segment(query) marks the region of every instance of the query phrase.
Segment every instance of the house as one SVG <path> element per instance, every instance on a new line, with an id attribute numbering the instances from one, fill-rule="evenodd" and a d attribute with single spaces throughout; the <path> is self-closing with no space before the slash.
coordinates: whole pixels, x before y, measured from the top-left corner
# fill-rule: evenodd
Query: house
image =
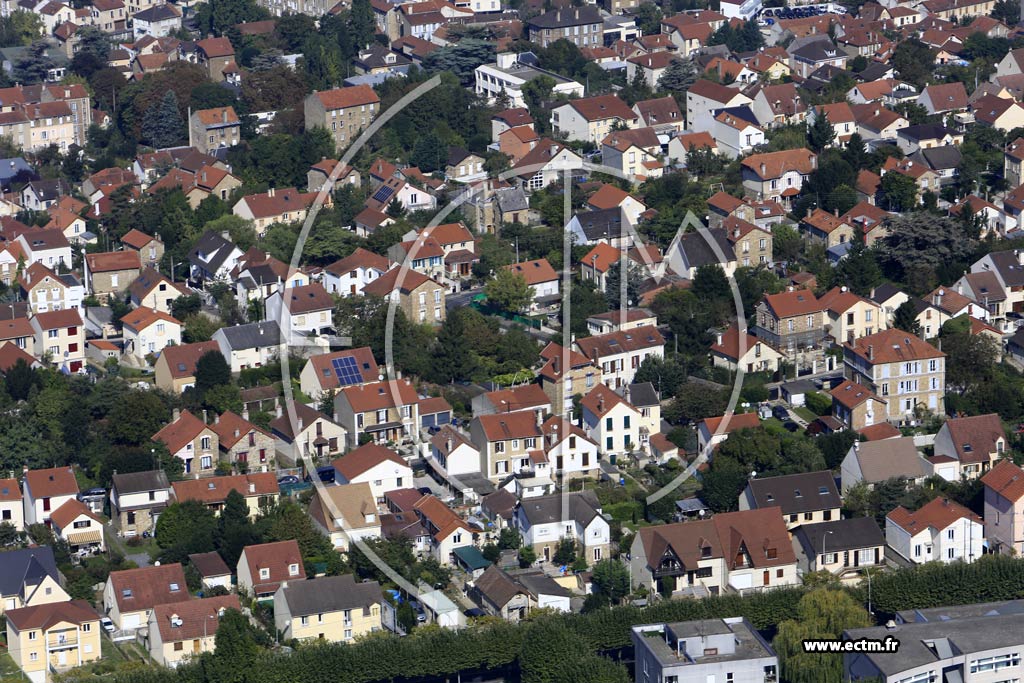
<path id="1" fill-rule="evenodd" d="M 817 158 L 815 154 L 806 149 L 801 149 L 755 154 L 744 158 L 741 163 L 742 169 L 743 185 L 746 191 L 758 199 L 765 199 L 779 201 L 787 207 L 793 198 L 798 195 L 804 181 L 817 165 Z"/>
<path id="2" fill-rule="evenodd" d="M 900 505 L 886 516 L 886 540 L 889 546 L 903 557 L 917 564 L 933 561 L 947 563 L 957 561 L 972 562 L 983 554 L 984 530 L 982 518 L 960 505 L 946 498 L 936 498 L 915 512 L 911 512 Z"/>
<path id="3" fill-rule="evenodd" d="M 222 235 L 211 231 L 206 231 L 199 239 L 189 253 L 189 259 L 192 279 L 206 282 L 226 280 L 229 274 L 236 266 L 243 252 L 229 240 L 226 234 Z"/>
<path id="4" fill-rule="evenodd" d="M 723 332 L 717 333 L 715 342 L 710 348 L 710 354 L 713 366 L 726 368 L 733 372 L 742 367 L 746 373 L 763 372 L 770 372 L 774 374 L 784 356 L 767 343 L 759 340 L 744 330 L 743 335 L 744 342 L 742 350 L 740 346 L 740 332 L 736 324 L 732 324 Z"/>
<path id="5" fill-rule="evenodd" d="M 736 254 L 727 232 L 722 228 L 711 228 L 707 233 L 694 231 L 681 235 L 675 243 L 675 248 L 670 247 L 670 251 L 667 256 L 671 270 L 686 279 L 693 280 L 701 267 L 717 265 L 727 277 L 732 277 L 737 267 Z"/>
<path id="6" fill-rule="evenodd" d="M 71 189 L 65 180 L 58 179 L 51 180 L 31 180 L 21 191 L 21 204 L 24 208 L 36 211 L 45 211 L 57 202 L 62 196 L 71 194 Z"/>
<path id="7" fill-rule="evenodd" d="M 58 275 L 42 264 L 34 263 L 23 270 L 18 277 L 22 299 L 28 303 L 32 313 L 36 314 L 50 310 L 81 309 L 84 296 L 84 288 L 80 281 L 72 274 Z"/>
<path id="8" fill-rule="evenodd" d="M 481 464 L 480 450 L 467 437 L 450 425 L 443 425 L 436 434 L 431 437 L 429 455 L 425 459 L 428 465 L 448 484 L 453 488 L 465 491 L 468 487 L 469 480 L 479 476 L 486 466 Z"/>
<path id="9" fill-rule="evenodd" d="M 655 326 L 644 326 L 627 330 L 577 339 L 575 345 L 577 350 L 602 369 L 602 382 L 609 387 L 615 389 L 631 384 L 638 368 L 648 356 L 664 357 L 664 338 Z"/>
<path id="10" fill-rule="evenodd" d="M 539 372 L 540 385 L 549 399 L 551 405 L 556 412 L 560 409 L 562 415 L 572 410 L 573 396 L 587 394 L 601 379 L 601 368 L 588 358 L 577 351 L 563 347 L 551 341 L 541 352 L 541 357 L 544 363 Z"/>
<path id="11" fill-rule="evenodd" d="M 383 380 L 355 386 L 345 386 L 339 390 L 334 399 L 336 421 L 346 430 L 346 447 L 353 448 L 360 444 L 362 434 L 370 434 L 375 444 L 399 443 L 409 438 L 419 424 L 418 397 L 412 384 L 407 380 Z"/>
<path id="12" fill-rule="evenodd" d="M 892 328 L 843 344 L 844 362 L 847 378 L 866 386 L 887 402 L 887 420 L 897 422 L 915 419 L 919 410 L 941 415 L 944 411 L 945 375 L 945 354 L 914 335 Z"/>
<path id="13" fill-rule="evenodd" d="M 640 125 L 653 128 L 659 133 L 668 132 L 682 133 L 685 127 L 685 123 L 679 105 L 673 97 L 667 96 L 662 98 L 640 101 L 634 104 L 633 110 L 638 115 Z"/>
<path id="14" fill-rule="evenodd" d="M 363 287 L 363 294 L 381 297 L 397 302 L 410 321 L 421 323 L 425 323 L 429 320 L 431 324 L 438 325 L 444 321 L 446 314 L 445 300 L 446 288 L 437 282 L 418 272 L 401 268 L 394 268 Z"/>
<path id="15" fill-rule="evenodd" d="M 69 601 L 70 597 L 61 585 L 63 580 L 57 568 L 52 549 L 48 546 L 37 546 L 29 548 L 9 550 L 0 554 L 0 608 L 5 613 L 15 609 Z"/>
<path id="16" fill-rule="evenodd" d="M 55 271 L 70 269 L 72 264 L 70 243 L 62 230 L 58 228 L 33 229 L 17 235 L 8 249 L 15 249 L 20 247 L 21 256 L 26 264 L 39 263 Z"/>
<path id="17" fill-rule="evenodd" d="M 109 294 L 117 294 L 123 291 L 135 280 L 139 277 L 141 270 L 140 253 L 133 250 L 127 251 L 85 254 L 85 280 L 89 293 L 98 297 L 103 297 Z"/>
<path id="18" fill-rule="evenodd" d="M 471 404 L 473 415 L 477 416 L 487 414 L 505 414 L 521 411 L 532 411 L 536 416 L 541 417 L 551 412 L 551 402 L 539 384 L 526 384 L 509 389 L 501 389 L 481 394 L 473 398 Z"/>
<path id="19" fill-rule="evenodd" d="M 407 265 L 412 270 L 435 279 L 440 279 L 444 272 L 444 260 L 445 252 L 442 246 L 436 240 L 429 236 L 421 233 L 413 239 L 404 241 L 394 245 L 388 249 L 388 258 L 392 263 Z"/>
<path id="20" fill-rule="evenodd" d="M 292 402 L 282 414 L 272 421 L 269 426 L 274 437 L 276 452 L 282 455 L 290 462 L 297 464 L 305 457 L 310 457 L 320 460 L 329 456 L 339 453 L 345 442 L 343 428 L 318 410 L 302 403 Z M 294 422 L 291 414 L 293 410 L 295 414 Z"/>
<path id="21" fill-rule="evenodd" d="M 276 504 L 281 493 L 275 475 L 271 472 L 210 477 L 201 479 L 191 479 L 172 482 L 174 497 L 177 501 L 194 500 L 201 502 L 218 514 L 223 507 L 227 497 L 231 491 L 236 491 L 244 497 L 250 512 L 250 517 L 255 518 L 263 510 Z"/>
<path id="22" fill-rule="evenodd" d="M 503 480 L 508 475 L 530 468 L 531 457 L 530 453 L 542 446 L 543 438 L 541 427 L 543 419 L 541 414 L 531 411 L 514 411 L 516 412 L 476 415 L 470 423 L 471 441 L 480 454 L 481 460 L 481 473 L 493 481 Z"/>
<path id="23" fill-rule="evenodd" d="M 103 596 L 103 609 L 119 631 L 134 631 L 148 625 L 150 616 L 154 607 L 164 604 L 176 603 L 190 598 L 183 568 L 179 562 L 111 572 L 105 586 Z"/>
<path id="24" fill-rule="evenodd" d="M 446 505 L 433 495 L 424 495 L 414 503 L 413 510 L 429 535 L 429 544 L 428 551 L 433 558 L 444 566 L 454 564 L 454 551 L 463 547 L 475 545 L 476 538 L 482 531 L 471 526 Z"/>
<path id="25" fill-rule="evenodd" d="M 340 484 L 363 483 L 370 483 L 372 494 L 378 502 L 382 502 L 386 491 L 403 488 L 412 482 L 412 470 L 405 460 L 392 450 L 373 443 L 366 443 L 332 462 L 337 475 L 337 479 Z"/>
<path id="26" fill-rule="evenodd" d="M 174 301 L 180 297 L 190 295 L 190 291 L 183 285 L 175 283 L 151 266 L 147 266 L 140 275 L 128 288 L 130 300 L 134 307 L 147 307 L 163 314 L 170 314 L 172 310 Z"/>
<path id="27" fill-rule="evenodd" d="M 220 460 L 243 472 L 252 471 L 266 472 L 274 469 L 275 442 L 273 436 L 267 431 L 251 423 L 247 419 L 229 410 L 214 417 L 214 423 L 209 427 L 216 433 L 220 454 Z"/>
<path id="28" fill-rule="evenodd" d="M 25 526 L 24 519 L 24 509 L 20 485 L 17 479 L 11 478 L 0 479 L 0 524 L 9 524 L 17 531 L 23 531 Z"/>
<path id="29" fill-rule="evenodd" d="M 808 124 L 812 125 L 816 120 L 818 116 L 824 116 L 832 126 L 836 137 L 831 145 L 845 146 L 851 137 L 857 130 L 856 118 L 848 102 L 838 103 L 817 105 L 808 112 Z"/>
<path id="30" fill-rule="evenodd" d="M 739 497 L 739 510 L 778 507 L 785 521 L 787 530 L 792 531 L 798 527 L 840 519 L 841 499 L 831 471 L 822 471 L 772 477 L 751 479 Z"/>
<path id="31" fill-rule="evenodd" d="M 512 623 L 518 623 L 524 619 L 532 607 L 530 595 L 527 589 L 499 567 L 492 564 L 473 582 L 472 598 L 486 613 Z"/>
<path id="32" fill-rule="evenodd" d="M 560 300 L 559 286 L 560 278 L 545 257 L 540 259 L 508 265 L 505 268 L 522 277 L 530 288 L 531 294 L 530 310 L 534 311 L 555 303 Z"/>
<path id="33" fill-rule="evenodd" d="M 988 95 L 974 101 L 971 105 L 972 112 L 978 124 L 996 129 L 1004 133 L 1008 133 L 1024 124 L 1024 108 L 1015 100 L 1011 98 L 1002 98 L 992 95 Z"/>
<path id="34" fill-rule="evenodd" d="M 212 474 L 219 457 L 217 433 L 211 427 L 187 410 L 174 415 L 173 421 L 153 435 L 152 440 L 164 443 L 171 455 L 183 461 L 185 474 Z"/>
<path id="35" fill-rule="evenodd" d="M 824 324 L 826 334 L 836 341 L 845 340 L 849 342 L 862 337 L 871 335 L 883 326 L 881 306 L 871 300 L 854 294 L 844 285 L 831 289 L 818 299 L 825 316 Z"/>
<path id="36" fill-rule="evenodd" d="M 836 575 L 844 582 L 860 582 L 866 572 L 876 567 L 885 567 L 886 540 L 873 517 L 857 517 L 850 519 L 837 519 L 822 523 L 802 526 L 794 531 L 794 544 L 800 569 L 804 574 L 820 571 L 828 571 Z"/>
<path id="37" fill-rule="evenodd" d="M 319 92 L 315 91 L 304 100 L 304 114 L 306 128 L 310 130 L 319 127 L 329 130 L 338 150 L 346 149 L 373 120 L 380 109 L 380 99 L 371 86 L 365 84 Z"/>
<path id="38" fill-rule="evenodd" d="M 629 130 L 616 130 L 601 140 L 602 163 L 625 175 L 646 178 L 659 177 L 663 172 L 664 164 L 659 157 L 662 151 L 661 141 L 653 128 L 636 128 Z"/>
<path id="39" fill-rule="evenodd" d="M 963 83 L 959 82 L 929 85 L 924 88 L 918 97 L 916 103 L 925 108 L 929 115 L 944 114 L 965 111 L 968 107 L 968 96 Z"/>
<path id="40" fill-rule="evenodd" d="M 230 80 L 232 75 L 238 72 L 235 62 L 235 53 L 230 41 L 225 37 L 206 39 L 195 42 L 195 55 L 200 66 L 204 67 L 210 79 L 215 83 Z"/>
<path id="41" fill-rule="evenodd" d="M 794 77 L 807 78 L 816 71 L 824 67 L 834 67 L 840 69 L 845 69 L 849 55 L 840 49 L 826 36 L 819 36 L 813 40 L 806 42 L 800 42 L 797 48 L 792 43 L 788 49 L 789 57 L 789 64 Z"/>
<path id="42" fill-rule="evenodd" d="M 218 552 L 213 551 L 205 553 L 196 553 L 188 556 L 189 565 L 199 574 L 202 588 L 208 590 L 218 585 L 230 591 L 232 584 L 232 572 Z"/>
<path id="43" fill-rule="evenodd" d="M 800 229 L 810 241 L 824 245 L 827 249 L 851 241 L 855 233 L 854 227 L 848 224 L 839 217 L 817 207 L 801 220 Z"/>
<path id="44" fill-rule="evenodd" d="M 71 467 L 60 467 L 56 468 L 29 470 L 24 474 L 23 487 L 24 521 L 26 525 L 43 524 L 49 526 L 52 513 L 70 500 L 75 500 L 80 490 L 75 475 Z"/>
<path id="45" fill-rule="evenodd" d="M 898 130 L 896 141 L 900 149 L 906 154 L 912 154 L 920 149 L 926 149 L 951 145 L 958 146 L 963 143 L 963 134 L 938 124 L 919 124 L 904 127 Z"/>
<path id="46" fill-rule="evenodd" d="M 718 113 L 714 118 L 713 136 L 717 144 L 717 152 L 731 160 L 752 152 L 754 148 L 765 143 L 765 133 L 757 124 L 741 114 L 742 109 L 726 109 Z"/>
<path id="47" fill-rule="evenodd" d="M 695 621 L 638 625 L 631 628 L 631 638 L 635 653 L 635 681 L 695 680 L 708 681 L 725 671 L 734 681 L 767 682 L 776 680 L 779 669 L 778 657 L 771 646 L 745 617 L 732 617 L 723 619 L 708 619 Z M 722 4 L 723 12 L 738 5 L 728 2 Z M 685 651 L 685 658 L 679 655 Z"/>
<path id="48" fill-rule="evenodd" d="M 991 552 L 1014 554 L 1024 552 L 1024 498 L 1024 472 L 1009 459 L 1002 459 L 980 479 L 984 487 L 984 516 L 985 528 L 984 538 L 988 541 Z"/>
<path id="49" fill-rule="evenodd" d="M 281 330 L 275 319 L 266 321 L 221 328 L 213 334 L 212 340 L 216 342 L 221 353 L 227 359 L 233 373 L 237 373 L 244 369 L 252 367 L 261 367 L 278 359 L 283 345 Z"/>
<path id="50" fill-rule="evenodd" d="M 282 585 L 274 596 L 274 620 L 276 628 L 286 640 L 329 642 L 352 642 L 357 638 L 382 630 L 381 615 L 382 590 L 377 581 L 357 582 L 351 573 L 339 576 L 322 577 L 311 581 L 298 582 Z"/>
<path id="51" fill-rule="evenodd" d="M 766 342 L 776 349 L 791 357 L 799 350 L 819 347 L 824 337 L 824 324 L 825 316 L 822 305 L 811 290 L 797 289 L 791 287 L 786 291 L 765 296 L 756 306 L 756 323 L 753 331 L 757 338 Z"/>
<path id="52" fill-rule="evenodd" d="M 857 131 L 869 146 L 884 143 L 896 144 L 898 131 L 910 126 L 908 119 L 876 102 L 868 102 L 860 104 L 850 104 L 857 123 Z"/>
<path id="53" fill-rule="evenodd" d="M 863 482 L 871 489 L 878 484 L 894 478 L 902 478 L 911 483 L 921 483 L 930 473 L 928 464 L 917 450 L 912 437 L 902 437 L 875 441 L 855 442 L 841 463 L 841 489 L 844 494 L 852 487 Z"/>
<path id="54" fill-rule="evenodd" d="M 265 300 L 268 319 L 277 320 L 288 339 L 293 339 L 316 335 L 332 328 L 334 301 L 320 282 L 299 286 L 289 286 L 272 294 Z"/>
<path id="55" fill-rule="evenodd" d="M 271 600 L 279 588 L 306 580 L 305 566 L 298 544 L 295 540 L 283 541 L 246 546 L 242 551 L 236 570 L 239 592 L 259 600 Z"/>
<path id="56" fill-rule="evenodd" d="M 756 90 L 750 109 L 756 117 L 756 123 L 761 126 L 770 128 L 803 123 L 807 117 L 807 105 L 802 99 L 793 82 L 773 85 L 763 85 Z"/>
<path id="57" fill-rule="evenodd" d="M 308 192 L 304 193 L 290 187 L 280 189 L 270 188 L 266 192 L 243 196 L 234 206 L 232 210 L 233 214 L 247 220 L 252 221 L 255 225 L 257 237 L 263 237 L 270 226 L 276 223 L 293 223 L 305 220 L 308 210 L 317 201 L 318 193 Z M 331 206 L 330 194 L 326 196 L 324 206 Z"/>
<path id="58" fill-rule="evenodd" d="M 334 159 L 325 159 L 311 166 L 307 172 L 307 192 L 319 192 L 325 188 L 331 195 L 345 186 L 360 187 L 362 182 L 359 171 L 351 166 L 336 169 L 340 162 Z M 330 181 L 333 175 L 335 180 Z"/>
<path id="59" fill-rule="evenodd" d="M 992 413 L 978 416 L 951 418 L 945 421 L 935 437 L 934 448 L 934 456 L 951 458 L 957 462 L 956 475 L 953 480 L 958 481 L 963 478 L 976 479 L 984 475 L 1007 453 L 1008 445 L 1007 439 L 999 414 Z"/>
<path id="60" fill-rule="evenodd" d="M 599 384 L 582 399 L 582 425 L 590 438 L 597 443 L 601 453 L 610 456 L 622 456 L 635 450 L 640 444 L 640 411 L 604 384 Z"/>
<path id="61" fill-rule="evenodd" d="M 193 657 L 197 658 L 204 653 L 214 651 L 221 618 L 227 610 L 241 611 L 241 605 L 236 594 L 186 600 L 154 606 L 148 621 L 148 637 L 149 654 L 156 663 L 173 668 Z"/>
<path id="62" fill-rule="evenodd" d="M 582 556 L 590 565 L 610 556 L 610 530 L 607 520 L 603 517 L 600 504 L 592 491 L 577 492 L 536 497 L 521 500 L 515 508 L 512 521 L 513 527 L 519 531 L 525 545 L 532 547 L 539 558 L 550 563 L 561 539 L 572 538 L 581 546 Z"/>
<path id="63" fill-rule="evenodd" d="M 721 22 L 716 19 L 711 21 L 703 21 L 696 15 L 691 15 L 687 13 L 680 13 L 673 16 L 661 19 L 661 33 L 668 35 L 672 43 L 676 47 L 680 57 L 691 57 L 707 44 Z M 709 12 L 714 15 L 718 13 Z M 688 127 L 693 128 L 692 124 Z M 724 15 L 716 15 L 720 17 Z"/>
<path id="64" fill-rule="evenodd" d="M 329 265 L 324 269 L 323 284 L 329 293 L 344 296 L 354 296 L 363 294 L 363 288 L 388 271 L 391 265 L 387 258 L 359 247 L 354 250 L 350 255 Z"/>
<path id="65" fill-rule="evenodd" d="M 650 88 L 657 89 L 662 76 L 665 72 L 678 57 L 671 52 L 664 50 L 650 52 L 631 57 L 626 60 L 626 67 L 627 77 L 631 83 L 639 76 Z"/>
<path id="66" fill-rule="evenodd" d="M 714 129 L 714 118 L 720 110 L 742 107 L 752 104 L 752 100 L 737 89 L 725 86 L 706 79 L 698 79 L 686 93 L 686 117 L 687 131 L 710 131 Z"/>
<path id="67" fill-rule="evenodd" d="M 105 544 L 103 534 L 103 527 L 104 523 L 100 517 L 78 499 L 70 499 L 51 513 L 49 525 L 55 537 L 66 542 L 72 553 L 80 550 L 105 551 Z"/>
<path id="68" fill-rule="evenodd" d="M 168 3 L 161 3 L 138 12 L 132 15 L 132 26 L 135 39 L 138 40 L 146 36 L 157 38 L 167 37 L 182 27 L 182 12 L 175 5 Z"/>
<path id="69" fill-rule="evenodd" d="M 9 610 L 5 612 L 7 648 L 15 664 L 30 681 L 47 681 L 51 672 L 60 674 L 69 669 L 99 660 L 101 656 L 101 639 L 99 615 L 84 599 L 40 605 Z"/>
<path id="70" fill-rule="evenodd" d="M 543 422 L 541 430 L 544 435 L 542 460 L 537 452 L 530 453 L 533 477 L 539 483 L 547 471 L 559 475 L 565 480 L 576 477 L 587 477 L 595 474 L 599 466 L 598 459 L 599 446 L 597 442 L 589 437 L 585 431 L 568 420 L 553 414 Z M 645 403 L 645 408 L 636 407 L 641 411 L 639 422 L 639 447 L 645 447 L 650 434 L 655 431 L 651 427 L 651 422 L 660 422 L 660 406 L 656 405 L 652 406 Z M 648 393 L 656 396 L 652 387 Z"/>
<path id="71" fill-rule="evenodd" d="M 448 180 L 463 183 L 471 183 L 487 178 L 487 173 L 484 168 L 484 158 L 461 147 L 450 147 L 444 170 L 445 176 Z"/>
<path id="72" fill-rule="evenodd" d="M 211 352 L 221 353 L 216 341 L 209 341 L 178 345 L 165 348 L 156 361 L 154 373 L 156 386 L 161 389 L 171 393 L 180 394 L 195 384 L 195 370 L 198 360 L 203 356 Z"/>
<path id="73" fill-rule="evenodd" d="M 382 379 L 378 366 L 369 347 L 358 348 L 311 356 L 306 362 L 300 374 L 300 388 L 305 395 L 318 400 L 327 392 L 333 392 L 343 387 L 355 384 L 364 384 Z"/>
<path id="74" fill-rule="evenodd" d="M 333 547 L 340 552 L 349 552 L 353 542 L 373 538 L 381 538 L 382 529 L 377 507 L 377 500 L 372 491 L 370 484 L 364 482 L 324 487 L 316 487 L 309 508 L 309 514 L 315 527 L 329 538 Z"/>
<path id="75" fill-rule="evenodd" d="M 113 475 L 110 496 L 111 520 L 114 528 L 121 537 L 129 537 L 141 535 L 146 532 L 153 533 L 160 514 L 170 502 L 172 488 L 163 469 L 146 471 Z"/>
<path id="76" fill-rule="evenodd" d="M 232 106 L 196 110 L 191 113 L 189 120 L 189 130 L 190 144 L 204 154 L 213 154 L 219 149 L 236 146 L 239 142 L 241 123 L 237 114 Z"/>
<path id="77" fill-rule="evenodd" d="M 559 39 L 565 39 L 581 48 L 603 45 L 603 19 L 598 6 L 586 5 L 580 7 L 565 9 L 556 9 L 534 17 L 525 22 L 526 36 L 528 40 L 546 48 Z"/>
<path id="78" fill-rule="evenodd" d="M 829 392 L 832 398 L 833 416 L 851 429 L 858 431 L 877 424 L 885 424 L 884 418 L 888 415 L 886 401 L 880 398 L 866 386 L 849 380 L 845 380 Z"/>
<path id="79" fill-rule="evenodd" d="M 698 447 L 702 453 L 709 448 L 713 448 L 727 439 L 732 432 L 744 429 L 758 429 L 761 425 L 757 413 L 742 413 L 702 419 L 697 425 Z"/>
<path id="80" fill-rule="evenodd" d="M 523 86 L 540 77 L 546 77 L 555 82 L 551 92 L 553 96 L 564 95 L 568 97 L 583 97 L 585 89 L 583 84 L 538 66 L 536 56 L 532 53 L 499 52 L 493 63 L 482 64 L 474 70 L 475 80 L 475 93 L 486 98 L 490 102 L 494 102 L 504 94 L 512 108 L 496 115 L 492 120 L 492 138 L 497 138 L 511 128 L 521 128 L 532 129 L 533 120 L 528 113 L 524 116 L 521 112 L 526 112 L 526 102 L 523 95 Z"/>
<path id="81" fill-rule="evenodd" d="M 181 344 L 182 324 L 169 314 L 146 307 L 139 307 L 127 314 L 121 319 L 125 343 L 125 351 L 143 360 L 148 355 L 161 353 L 165 347 Z"/>
<path id="82" fill-rule="evenodd" d="M 566 174 L 582 167 L 582 157 L 564 145 L 543 137 L 526 156 L 513 165 L 520 187 L 525 191 L 539 190 L 553 183 L 563 181 Z"/>
<path id="83" fill-rule="evenodd" d="M 631 586 L 645 586 L 649 591 L 660 590 L 664 596 L 674 594 L 697 597 L 722 594 L 728 591 L 743 593 L 767 588 L 798 585 L 797 562 L 792 543 L 778 508 L 760 509 L 716 514 L 710 519 L 641 528 L 634 539 L 630 553 Z"/>
<path id="84" fill-rule="evenodd" d="M 594 97 L 571 100 L 564 104 L 556 107 L 552 110 L 551 123 L 553 133 L 566 139 L 598 144 L 607 137 L 615 127 L 636 128 L 638 121 L 638 116 L 629 106 L 615 95 L 603 95 Z"/>
<path id="85" fill-rule="evenodd" d="M 1024 172 L 1022 172 L 1022 162 L 1024 162 L 1024 138 L 1018 138 L 1007 145 L 1004 151 L 1004 176 L 1010 188 L 1018 188 L 1024 181 Z"/>

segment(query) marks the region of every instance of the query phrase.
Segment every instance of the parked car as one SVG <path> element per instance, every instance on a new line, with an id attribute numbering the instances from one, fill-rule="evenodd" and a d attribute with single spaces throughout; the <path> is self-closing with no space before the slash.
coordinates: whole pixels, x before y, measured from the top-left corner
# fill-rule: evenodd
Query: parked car
<path id="1" fill-rule="evenodd" d="M 433 495 L 433 492 L 431 488 L 427 487 L 420 487 L 416 490 L 422 495 Z"/>
<path id="2" fill-rule="evenodd" d="M 776 418 L 782 421 L 786 421 L 789 420 L 789 413 L 786 407 L 781 405 L 777 405 L 772 408 L 772 415 Z"/>
<path id="3" fill-rule="evenodd" d="M 100 622 L 102 629 L 108 633 L 112 633 L 115 631 L 115 627 L 111 619 L 107 617 L 101 617 Z"/>
<path id="4" fill-rule="evenodd" d="M 279 486 L 292 485 L 300 483 L 299 477 L 292 475 L 286 475 L 279 478 L 278 481 Z"/>
<path id="5" fill-rule="evenodd" d="M 792 421 L 786 421 L 783 425 L 786 430 L 794 433 L 798 431 L 800 427 L 796 422 Z"/>
<path id="6" fill-rule="evenodd" d="M 414 610 L 416 614 L 417 622 L 422 623 L 427 621 L 427 616 L 425 610 L 419 602 L 414 600 L 410 600 L 409 603 Z"/>
<path id="7" fill-rule="evenodd" d="M 331 466 L 318 467 L 316 471 L 316 475 L 322 483 L 331 484 L 336 483 L 336 470 Z M 306 482 L 312 482 L 311 475 L 307 474 L 305 478 Z"/>
<path id="8" fill-rule="evenodd" d="M 470 608 L 465 611 L 465 615 L 472 618 L 475 617 L 482 617 L 487 616 L 487 613 L 483 610 L 479 608 Z"/>

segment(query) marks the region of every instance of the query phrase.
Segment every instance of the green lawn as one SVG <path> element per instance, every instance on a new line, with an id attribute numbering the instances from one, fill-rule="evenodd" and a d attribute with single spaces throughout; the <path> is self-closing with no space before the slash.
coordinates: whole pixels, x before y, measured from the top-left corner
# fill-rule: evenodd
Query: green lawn
<path id="1" fill-rule="evenodd" d="M 804 419 L 809 423 L 814 421 L 819 417 L 815 413 L 808 408 L 804 406 L 795 408 L 794 411 L 796 413 Z"/>
<path id="2" fill-rule="evenodd" d="M 13 683 L 17 681 L 25 681 L 26 679 L 14 662 L 5 648 L 0 654 L 0 683 Z"/>

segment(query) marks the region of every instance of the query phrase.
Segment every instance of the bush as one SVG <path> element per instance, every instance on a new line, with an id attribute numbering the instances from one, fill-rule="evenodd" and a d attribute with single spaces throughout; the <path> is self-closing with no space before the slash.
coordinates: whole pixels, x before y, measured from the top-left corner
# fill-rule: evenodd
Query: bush
<path id="1" fill-rule="evenodd" d="M 832 413 L 832 402 L 831 397 L 819 392 L 809 392 L 805 395 L 806 407 L 819 416 L 828 415 Z"/>

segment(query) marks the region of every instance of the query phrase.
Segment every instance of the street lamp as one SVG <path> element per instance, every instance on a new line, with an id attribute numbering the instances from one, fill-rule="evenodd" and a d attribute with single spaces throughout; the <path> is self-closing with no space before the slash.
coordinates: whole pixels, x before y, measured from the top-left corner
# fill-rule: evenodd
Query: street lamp
<path id="1" fill-rule="evenodd" d="M 822 565 L 827 564 L 827 551 L 826 553 L 827 537 L 835 532 L 829 530 L 824 533 L 823 537 L 822 558 Z"/>

